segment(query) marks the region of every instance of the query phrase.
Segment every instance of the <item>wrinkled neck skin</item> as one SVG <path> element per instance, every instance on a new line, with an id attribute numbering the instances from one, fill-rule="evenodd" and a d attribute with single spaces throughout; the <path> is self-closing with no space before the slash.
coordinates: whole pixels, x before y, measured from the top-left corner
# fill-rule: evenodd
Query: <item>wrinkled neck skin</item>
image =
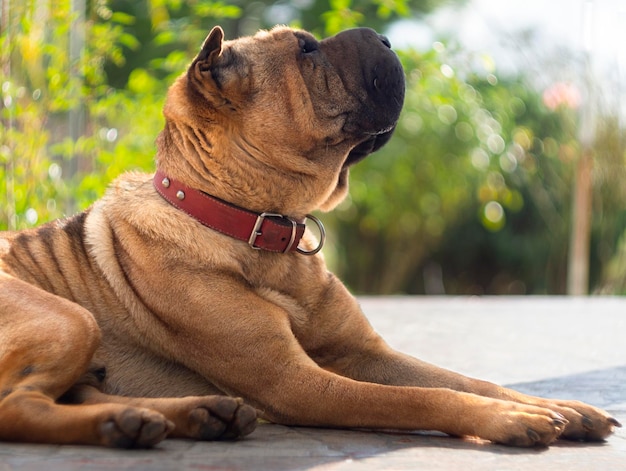
<path id="1" fill-rule="evenodd" d="M 171 93 L 177 94 L 176 107 L 169 97 L 163 110 L 167 123 L 157 139 L 157 166 L 167 175 L 184 183 L 189 186 L 239 206 L 258 212 L 274 212 L 297 218 L 319 209 L 327 211 L 333 208 L 346 196 L 348 171 L 341 166 L 353 144 L 345 143 L 314 146 L 305 152 L 298 153 L 279 142 L 268 142 L 259 147 L 241 133 L 246 127 L 224 118 L 217 110 L 198 109 L 198 105 L 187 99 L 182 107 L 180 98 L 187 95 L 180 89 L 185 86 L 182 76 L 176 82 Z"/>

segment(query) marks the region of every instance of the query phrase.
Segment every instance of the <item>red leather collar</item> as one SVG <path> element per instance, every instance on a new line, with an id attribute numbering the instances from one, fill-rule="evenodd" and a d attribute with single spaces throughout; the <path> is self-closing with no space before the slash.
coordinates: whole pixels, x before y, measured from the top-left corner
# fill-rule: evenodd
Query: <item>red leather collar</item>
<path id="1" fill-rule="evenodd" d="M 258 213 L 241 208 L 200 191 L 189 187 L 167 176 L 158 169 L 153 180 L 154 185 L 158 193 L 167 201 L 175 207 L 181 210 L 205 226 L 234 238 L 247 242 L 252 248 L 284 253 L 294 251 L 312 255 L 320 250 L 324 241 L 324 230 L 321 222 L 312 216 L 306 215 L 318 225 L 321 234 L 320 245 L 314 251 L 305 251 L 297 247 L 306 229 L 304 221 L 296 221 L 286 216 L 272 213 Z"/>

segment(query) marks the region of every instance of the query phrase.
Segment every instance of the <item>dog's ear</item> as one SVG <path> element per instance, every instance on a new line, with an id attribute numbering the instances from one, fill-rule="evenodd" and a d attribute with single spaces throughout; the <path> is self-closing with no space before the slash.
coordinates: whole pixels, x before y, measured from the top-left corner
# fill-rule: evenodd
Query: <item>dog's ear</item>
<path id="1" fill-rule="evenodd" d="M 210 70 L 211 66 L 215 64 L 222 51 L 222 45 L 224 37 L 224 32 L 220 26 L 214 27 L 206 38 L 200 51 L 193 63 L 192 66 L 197 66 L 200 71 L 205 72 Z"/>
<path id="2" fill-rule="evenodd" d="M 232 55 L 223 50 L 224 33 L 221 27 L 215 26 L 211 31 L 205 40 L 199 53 L 193 61 L 190 66 L 187 73 L 188 83 L 193 93 L 197 93 L 203 96 L 214 108 L 218 108 L 230 103 L 225 87 L 234 75 Z M 228 58 L 224 57 L 228 54 Z"/>

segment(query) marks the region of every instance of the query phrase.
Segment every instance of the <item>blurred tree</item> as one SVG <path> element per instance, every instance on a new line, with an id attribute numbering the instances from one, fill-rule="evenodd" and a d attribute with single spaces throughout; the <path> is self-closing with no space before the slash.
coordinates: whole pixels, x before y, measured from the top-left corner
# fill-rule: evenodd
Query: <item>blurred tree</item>
<path id="1" fill-rule="evenodd" d="M 382 31 L 393 21 L 403 17 L 423 15 L 442 5 L 464 3 L 468 0 L 299 0 L 294 2 L 265 0 L 239 0 L 227 3 L 217 0 L 191 0 L 184 2 L 177 0 L 109 0 L 110 8 L 121 21 L 126 37 L 135 38 L 122 43 L 125 58 L 123 62 L 109 62 L 106 66 L 110 84 L 123 89 L 130 73 L 137 67 L 146 68 L 157 72 L 156 77 L 165 78 L 164 73 L 179 73 L 182 67 L 197 50 L 198 46 L 212 27 L 218 24 L 224 28 L 227 39 L 253 34 L 259 29 L 272 27 L 277 24 L 287 24 L 306 29 L 322 37 L 334 34 L 343 29 L 358 26 L 367 26 Z"/>
<path id="2" fill-rule="evenodd" d="M 0 227 L 21 228 L 64 215 L 85 207 L 102 193 L 109 181 L 124 170 L 152 168 L 154 152 L 153 142 L 162 126 L 161 107 L 167 88 L 175 76 L 182 72 L 213 24 L 224 24 L 232 37 L 259 26 L 270 27 L 279 8 L 295 8 L 296 16 L 283 18 L 285 22 L 302 23 L 305 17 L 313 29 L 324 31 L 326 24 L 341 25 L 328 10 L 360 23 L 372 22 L 381 25 L 401 15 L 416 14 L 452 0 L 360 0 L 356 2 L 335 1 L 331 6 L 322 0 L 297 3 L 245 1 L 226 3 L 219 0 L 91 0 L 26 0 L 22 2 L 0 2 L 0 82 L 2 86 L 2 102 L 0 106 L 0 193 L 7 197 L 0 207 Z"/>
<path id="3" fill-rule="evenodd" d="M 548 107 L 545 96 L 529 85 L 524 77 L 498 78 L 489 57 L 473 57 L 437 42 L 431 52 L 404 51 L 401 56 L 408 74 L 405 108 L 393 140 L 381 151 L 352 170 L 350 199 L 332 215 L 326 216 L 340 242 L 331 256 L 341 275 L 355 291 L 366 293 L 493 294 L 564 293 L 568 258 L 568 237 L 571 226 L 573 168 L 580 151 L 576 129 L 576 114 L 567 101 Z M 601 241 L 606 253 L 613 253 L 617 236 L 624 227 L 624 196 L 621 191 L 608 194 L 624 173 L 624 147 L 617 136 L 620 127 L 602 122 L 598 137 L 595 177 L 610 185 L 595 184 L 593 247 Z M 594 248 L 591 279 L 595 286 L 608 258 L 600 258 Z M 605 218 L 622 219 L 607 227 Z"/>
<path id="4" fill-rule="evenodd" d="M 594 170 L 594 195 L 592 212 L 593 218 L 591 249 L 591 260 L 597 260 L 590 273 L 592 287 L 599 293 L 626 295 L 626 187 L 623 183 L 626 179 L 626 130 L 618 116 L 604 116 L 600 126 L 594 147 L 596 164 Z"/>
<path id="5" fill-rule="evenodd" d="M 2 86 L 2 102 L 0 110 L 0 194 L 7 195 L 0 207 L 0 218 L 10 228 L 22 227 L 63 214 L 63 205 L 81 198 L 78 179 L 64 171 L 71 167 L 67 164 L 80 156 L 84 157 L 80 165 L 90 167 L 97 139 L 94 135 L 96 120 L 88 128 L 81 125 L 82 117 L 76 112 L 84 107 L 89 109 L 107 89 L 101 67 L 104 60 L 119 60 L 119 48 L 115 47 L 121 35 L 114 24 L 94 24 L 92 19 L 86 21 L 74 2 L 66 1 L 54 2 L 22 2 L 2 2 L 0 45 L 0 82 Z M 90 25 L 90 40 L 85 42 L 80 35 Z M 72 132 L 79 127 L 82 132 L 71 138 Z"/>
<path id="6" fill-rule="evenodd" d="M 534 82 L 523 76 L 500 77 L 490 57 L 466 54 L 456 46 L 435 43 L 430 51 L 399 51 L 407 72 L 406 104 L 395 137 L 382 151 L 360 163 L 352 171 L 350 197 L 335 212 L 323 217 L 334 233 L 326 253 L 330 262 L 357 293 L 563 293 L 570 223 L 573 164 L 579 152 L 575 114 L 568 106 L 548 105 Z M 22 2 L 0 2 L 0 228 L 25 228 L 88 206 L 119 173 L 131 169 L 153 169 L 154 141 L 163 124 L 161 109 L 167 86 L 186 66 L 212 25 L 222 24 L 230 38 L 278 23 L 299 25 L 323 36 L 351 26 L 366 25 L 382 31 L 400 17 L 420 15 L 444 4 L 465 0 L 334 0 L 260 1 L 178 0 L 26 0 Z M 626 236 L 626 205 L 623 185 L 626 135 L 622 123 L 610 112 L 599 123 L 594 159 L 591 284 L 604 292 L 626 292 Z"/>

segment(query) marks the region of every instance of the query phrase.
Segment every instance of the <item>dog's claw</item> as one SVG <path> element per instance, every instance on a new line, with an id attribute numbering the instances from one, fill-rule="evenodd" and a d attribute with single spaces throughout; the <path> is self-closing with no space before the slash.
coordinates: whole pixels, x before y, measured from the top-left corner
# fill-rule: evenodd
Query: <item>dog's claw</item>
<path id="1" fill-rule="evenodd" d="M 588 431 L 590 431 L 594 429 L 595 428 L 594 425 L 593 421 L 588 417 L 587 416 L 583 416 L 581 420 L 582 422 L 583 427 Z"/>
<path id="2" fill-rule="evenodd" d="M 527 435 L 532 441 L 535 444 L 541 441 L 541 437 L 540 436 L 536 431 L 532 429 L 528 429 L 527 431 Z"/>
<path id="3" fill-rule="evenodd" d="M 558 413 L 557 412 L 557 417 L 554 417 L 552 421 L 553 425 L 557 426 L 558 427 L 563 427 L 569 423 L 569 421 L 562 415 Z"/>

